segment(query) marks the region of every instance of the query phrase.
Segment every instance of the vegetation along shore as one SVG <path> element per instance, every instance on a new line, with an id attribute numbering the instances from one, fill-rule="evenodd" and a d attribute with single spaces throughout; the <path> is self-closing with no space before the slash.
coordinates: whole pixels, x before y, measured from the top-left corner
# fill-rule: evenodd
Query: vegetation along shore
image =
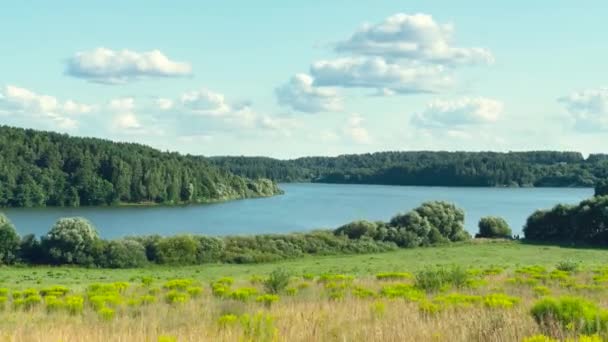
<path id="1" fill-rule="evenodd" d="M 276 341 L 345 340 L 398 341 L 421 340 L 450 341 L 602 341 L 608 337 L 607 284 L 605 237 L 608 220 L 604 209 L 608 200 L 603 183 L 596 188 L 596 196 L 577 205 L 532 213 L 525 227 L 525 240 L 513 240 L 508 225 L 498 217 L 482 218 L 476 240 L 463 229 L 464 213 L 454 205 L 443 202 L 427 202 L 386 222 L 355 221 L 333 230 L 296 234 L 219 237 L 190 236 L 136 237 L 110 241 L 100 239 L 93 225 L 81 218 L 62 218 L 40 239 L 33 236 L 19 237 L 8 219 L 0 215 L 0 254 L 3 265 L 0 281 L 0 332 L 11 341 L 143 340 L 152 341 Z M 596 245 L 587 248 L 559 246 L 574 243 Z M 569 221 L 569 231 L 555 223 Z M 595 230 L 584 229 L 589 222 L 595 223 Z M 120 269 L 108 272 L 107 267 Z"/>

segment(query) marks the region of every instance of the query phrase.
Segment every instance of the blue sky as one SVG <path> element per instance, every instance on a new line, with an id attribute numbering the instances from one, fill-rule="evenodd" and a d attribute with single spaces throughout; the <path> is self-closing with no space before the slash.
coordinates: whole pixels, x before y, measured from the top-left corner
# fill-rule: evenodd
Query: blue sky
<path id="1" fill-rule="evenodd" d="M 4 32 L 0 57 L 0 123 L 147 144 L 158 148 L 203 155 L 266 155 L 284 158 L 308 155 L 330 155 L 388 150 L 574 150 L 586 153 L 601 152 L 608 139 L 608 46 L 605 42 L 607 3 L 587 0 L 584 7 L 569 1 L 452 2 L 442 1 L 227 1 L 217 2 L 185 1 L 24 1 L 6 2 L 0 12 L 0 29 Z"/>

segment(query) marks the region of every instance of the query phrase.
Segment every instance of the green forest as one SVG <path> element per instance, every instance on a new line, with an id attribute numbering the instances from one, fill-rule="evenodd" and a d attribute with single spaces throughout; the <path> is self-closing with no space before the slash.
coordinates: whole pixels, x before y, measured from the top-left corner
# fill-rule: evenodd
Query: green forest
<path id="1" fill-rule="evenodd" d="M 117 143 L 99 139 L 70 137 L 62 134 L 0 126 L 0 206 L 10 207 L 66 206 L 110 205 L 124 203 L 159 203 L 163 204 L 200 203 L 242 198 L 269 196 L 280 193 L 276 184 L 268 179 L 250 179 L 235 175 L 211 164 L 203 157 L 164 152 L 138 144 L 128 143 Z"/>
<path id="2" fill-rule="evenodd" d="M 495 152 L 447 152 L 414 151 L 410 152 L 384 152 L 354 155 L 343 155 L 335 157 L 307 157 L 289 160 L 283 160 L 261 157 L 214 157 L 209 159 L 212 163 L 236 174 L 253 178 L 262 177 L 281 182 L 315 182 L 326 183 L 443 186 L 525 187 L 592 187 L 600 180 L 608 177 L 608 155 L 597 154 L 584 158 L 582 154 L 577 152 L 538 151 L 501 153 Z"/>

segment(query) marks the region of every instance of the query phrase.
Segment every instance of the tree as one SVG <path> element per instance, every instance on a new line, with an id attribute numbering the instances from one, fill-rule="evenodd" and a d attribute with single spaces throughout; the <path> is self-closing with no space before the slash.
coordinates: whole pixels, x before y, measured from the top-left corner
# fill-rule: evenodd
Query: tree
<path id="1" fill-rule="evenodd" d="M 431 227 L 436 229 L 445 237 L 451 241 L 461 241 L 470 238 L 470 236 L 464 229 L 464 211 L 453 204 L 440 201 L 424 202 L 421 206 L 412 211 L 416 212 L 421 218 L 425 218 L 430 223 Z"/>
<path id="2" fill-rule="evenodd" d="M 107 243 L 104 248 L 103 259 L 100 263 L 100 266 L 111 268 L 131 268 L 142 267 L 147 263 L 146 250 L 142 244 L 134 240 L 124 239 L 126 240 L 114 240 Z"/>
<path id="3" fill-rule="evenodd" d="M 475 237 L 492 238 L 512 238 L 512 233 L 511 229 L 508 224 L 503 218 L 490 216 L 481 218 L 478 224 L 479 232 Z"/>
<path id="4" fill-rule="evenodd" d="M 6 265 L 11 264 L 15 262 L 17 258 L 19 249 L 20 241 L 19 235 L 18 235 L 14 226 L 10 221 L 4 214 L 0 213 L 0 264 L 4 264 Z"/>
<path id="5" fill-rule="evenodd" d="M 181 265 L 192 264 L 197 264 L 197 255 L 199 248 L 198 241 L 193 236 L 187 235 L 180 235 L 176 236 L 163 238 L 156 242 L 157 261 L 162 264 L 177 264 Z"/>
<path id="6" fill-rule="evenodd" d="M 607 196 L 608 194 L 608 180 L 601 180 L 603 181 L 598 181 L 595 186 L 595 196 Z"/>
<path id="7" fill-rule="evenodd" d="M 60 218 L 43 239 L 43 246 L 47 254 L 49 261 L 56 264 L 68 264 L 93 265 L 95 261 L 95 247 L 99 240 L 98 234 L 94 226 L 87 220 L 83 218 L 76 217 L 72 218 Z"/>

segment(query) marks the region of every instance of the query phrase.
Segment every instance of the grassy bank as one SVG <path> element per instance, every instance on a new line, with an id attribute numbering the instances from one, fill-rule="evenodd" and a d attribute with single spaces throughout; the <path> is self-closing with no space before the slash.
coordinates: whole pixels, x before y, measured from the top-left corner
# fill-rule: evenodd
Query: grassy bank
<path id="1" fill-rule="evenodd" d="M 402 249 L 391 252 L 376 254 L 325 256 L 308 256 L 288 261 L 246 265 L 224 264 L 210 264 L 177 267 L 153 265 L 145 268 L 109 270 L 105 269 L 70 267 L 0 267 L 0 286 L 23 288 L 40 285 L 59 284 L 85 288 L 90 282 L 123 281 L 142 276 L 150 276 L 160 280 L 175 278 L 190 278 L 206 282 L 224 276 L 245 279 L 254 274 L 266 274 L 279 266 L 288 269 L 294 274 L 306 274 L 345 273 L 357 276 L 369 276 L 381 272 L 405 271 L 413 272 L 429 266 L 455 264 L 465 267 L 498 266 L 514 268 L 524 265 L 539 265 L 550 267 L 563 260 L 575 260 L 587 265 L 608 264 L 608 251 L 600 249 L 584 249 L 539 245 L 532 245 L 511 241 L 474 240 L 476 241 L 428 248 Z"/>
<path id="2" fill-rule="evenodd" d="M 608 308 L 608 254 L 606 250 L 568 248 L 522 244 L 517 242 L 481 240 L 438 247 L 406 249 L 380 254 L 317 257 L 307 257 L 290 261 L 249 265 L 217 264 L 179 267 L 151 266 L 147 268 L 110 270 L 67 267 L 4 267 L 0 269 L 0 336 L 7 341 L 149 341 L 153 342 L 208 341 L 554 341 L 549 339 L 525 340 L 530 337 L 542 334 L 562 340 L 601 341 L 600 336 L 608 338 L 608 312 L 600 308 Z M 556 320 L 540 324 L 530 310 L 547 297 L 561 298 L 576 295 L 576 305 L 582 305 L 588 322 L 598 322 L 597 329 L 578 320 L 561 322 Z M 288 283 L 275 294 L 269 284 L 269 275 L 279 268 L 289 271 Z"/>

